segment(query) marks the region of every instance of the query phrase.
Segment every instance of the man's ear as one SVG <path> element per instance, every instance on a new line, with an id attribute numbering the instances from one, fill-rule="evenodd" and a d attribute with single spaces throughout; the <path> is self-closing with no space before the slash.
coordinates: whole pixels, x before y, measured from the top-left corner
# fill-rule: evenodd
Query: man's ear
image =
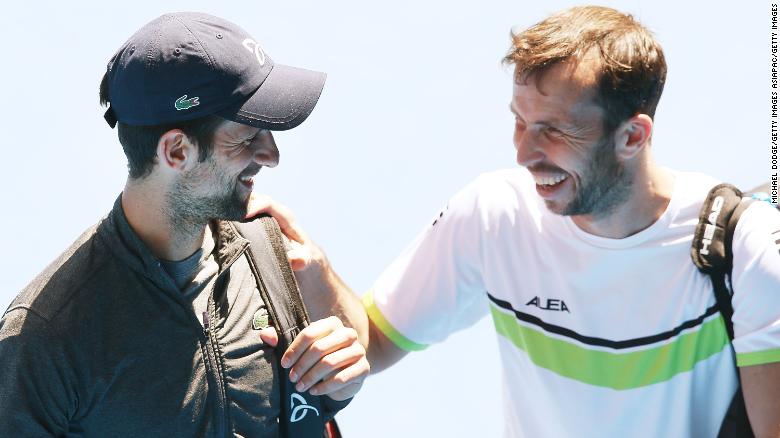
<path id="1" fill-rule="evenodd" d="M 618 129 L 615 135 L 616 145 L 616 152 L 618 159 L 625 161 L 633 159 L 641 153 L 650 142 L 653 126 L 653 120 L 647 114 L 637 114 L 622 124 Z"/>
<path id="2" fill-rule="evenodd" d="M 173 129 L 164 133 L 158 141 L 157 150 L 157 154 L 158 162 L 163 169 L 179 170 L 183 170 L 193 165 L 197 160 L 198 151 L 196 146 L 192 143 L 184 132 L 180 129 Z"/>

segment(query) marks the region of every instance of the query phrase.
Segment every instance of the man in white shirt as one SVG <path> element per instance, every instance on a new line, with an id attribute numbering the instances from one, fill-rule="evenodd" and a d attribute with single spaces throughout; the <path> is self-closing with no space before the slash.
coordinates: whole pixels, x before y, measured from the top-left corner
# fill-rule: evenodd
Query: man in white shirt
<path id="1" fill-rule="evenodd" d="M 332 292 L 316 294 L 324 305 L 332 306 L 361 333 L 369 333 L 368 355 L 374 372 L 399 361 L 407 352 L 422 349 L 490 313 L 497 331 L 505 381 L 505 436 L 626 436 L 659 437 L 716 436 L 741 381 L 752 430 L 758 436 L 780 436 L 780 215 L 766 203 L 755 203 L 745 211 L 733 237 L 734 341 L 730 342 L 708 278 L 697 270 L 688 254 L 704 196 L 717 181 L 705 175 L 672 171 L 653 162 L 651 147 L 654 114 L 665 83 L 666 65 L 661 47 L 646 28 L 626 14 L 605 7 L 577 7 L 557 13 L 515 36 L 505 61 L 516 68 L 510 109 L 516 118 L 514 140 L 520 168 L 484 174 L 452 198 L 447 207 L 384 272 L 360 304 L 332 270 L 323 254 L 288 220 L 281 219 L 291 237 L 303 245 L 293 256 L 305 292 L 329 284 Z M 308 353 L 292 346 L 289 356 L 306 364 Z M 321 377 L 313 372 L 300 378 L 305 386 Z"/>

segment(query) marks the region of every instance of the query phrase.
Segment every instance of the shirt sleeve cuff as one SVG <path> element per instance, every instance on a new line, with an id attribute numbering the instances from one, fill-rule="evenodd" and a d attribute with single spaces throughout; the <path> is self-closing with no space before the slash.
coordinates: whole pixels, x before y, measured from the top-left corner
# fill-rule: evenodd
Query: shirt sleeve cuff
<path id="1" fill-rule="evenodd" d="M 377 328 L 399 348 L 406 351 L 419 351 L 427 348 L 427 345 L 417 343 L 409 339 L 404 336 L 392 326 L 382 314 L 374 301 L 373 294 L 373 289 L 363 295 L 362 302 L 368 316 Z"/>
<path id="2" fill-rule="evenodd" d="M 780 348 L 776 349 L 755 352 L 745 353 L 737 353 L 736 357 L 737 361 L 737 366 L 740 367 L 765 364 L 769 363 L 780 362 Z"/>

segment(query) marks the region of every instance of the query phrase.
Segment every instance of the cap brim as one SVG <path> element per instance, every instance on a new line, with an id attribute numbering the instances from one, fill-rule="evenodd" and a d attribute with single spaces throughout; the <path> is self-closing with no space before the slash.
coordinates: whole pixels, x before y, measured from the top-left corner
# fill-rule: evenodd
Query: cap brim
<path id="1" fill-rule="evenodd" d="M 278 131 L 291 129 L 302 123 L 313 110 L 321 94 L 327 74 L 279 64 L 275 64 L 267 77 L 253 95 L 246 100 L 220 111 L 219 115 L 235 122 L 254 126 L 260 128 Z"/>

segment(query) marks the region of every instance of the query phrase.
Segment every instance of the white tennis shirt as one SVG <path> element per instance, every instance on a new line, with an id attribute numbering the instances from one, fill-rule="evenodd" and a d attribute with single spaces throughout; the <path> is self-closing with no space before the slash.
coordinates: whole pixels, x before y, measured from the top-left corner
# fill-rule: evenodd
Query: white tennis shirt
<path id="1" fill-rule="evenodd" d="M 697 271 L 690 257 L 690 247 L 701 204 L 716 180 L 700 174 L 675 172 L 674 194 L 664 214 L 649 228 L 622 240 L 597 237 L 580 230 L 569 217 L 551 214 L 535 191 L 533 178 L 522 168 L 484 174 L 452 198 L 445 209 L 382 274 L 363 301 L 372 320 L 399 348 L 416 351 L 472 324 L 489 313 L 495 324 L 503 368 L 506 437 L 714 437 L 738 385 L 733 352 L 740 366 L 780 362 L 780 216 L 767 203 L 755 202 L 743 215 L 733 236 L 734 340 L 732 349 L 721 315 L 716 310 L 710 279 Z"/>

